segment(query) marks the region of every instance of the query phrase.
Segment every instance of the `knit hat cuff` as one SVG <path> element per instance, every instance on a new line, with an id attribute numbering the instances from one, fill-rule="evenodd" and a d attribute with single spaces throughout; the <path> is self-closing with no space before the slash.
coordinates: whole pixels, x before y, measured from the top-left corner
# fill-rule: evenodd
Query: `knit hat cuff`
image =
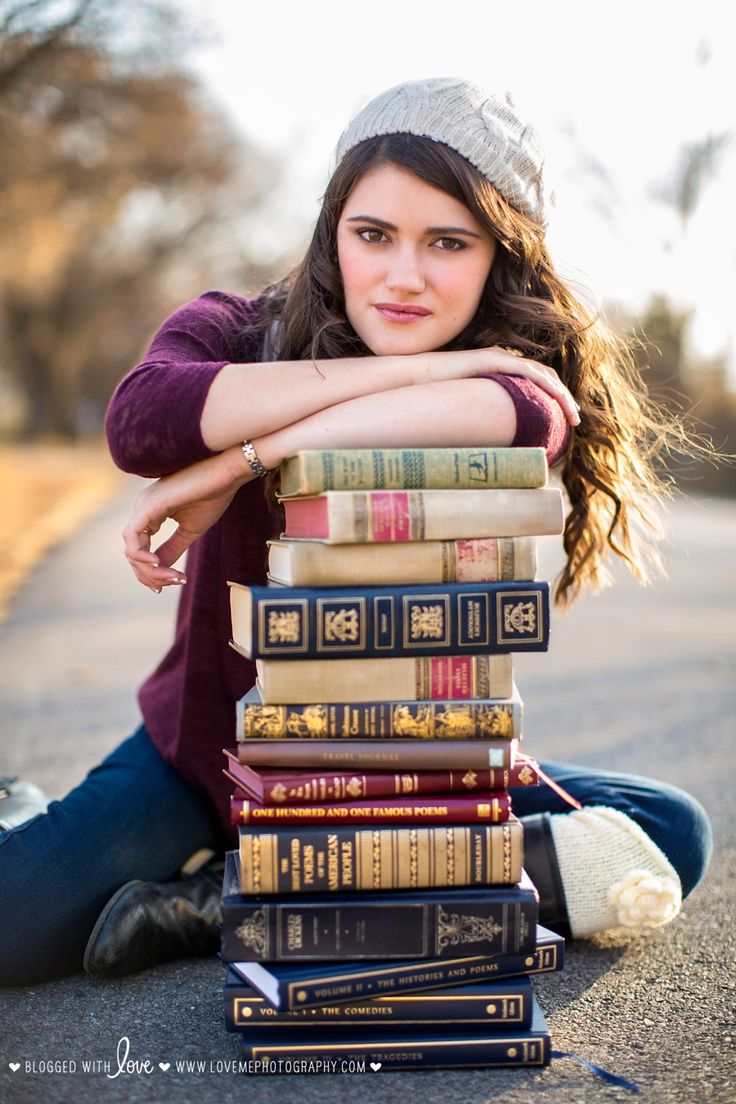
<path id="1" fill-rule="evenodd" d="M 473 165 L 513 207 L 543 226 L 547 223 L 550 197 L 544 186 L 543 173 L 544 162 L 536 129 L 520 118 L 508 94 L 491 94 L 469 82 L 450 78 L 433 78 L 428 80 L 413 81 L 391 88 L 374 99 L 355 115 L 339 139 L 335 156 L 335 168 L 350 149 L 369 138 L 402 133 L 424 137 L 452 148 Z"/>

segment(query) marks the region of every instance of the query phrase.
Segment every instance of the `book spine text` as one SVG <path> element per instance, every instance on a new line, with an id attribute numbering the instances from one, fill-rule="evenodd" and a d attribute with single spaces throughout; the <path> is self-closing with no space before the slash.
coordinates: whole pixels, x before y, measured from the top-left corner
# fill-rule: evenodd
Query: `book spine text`
<path id="1" fill-rule="evenodd" d="M 235 825 L 266 824 L 314 824 L 391 824 L 498 823 L 509 819 L 510 803 L 507 794 L 488 794 L 480 797 L 435 798 L 428 800 L 417 798 L 400 798 L 387 803 L 379 800 L 333 804 L 298 805 L 281 807 L 262 804 L 234 795 L 230 798 L 231 820 Z"/>
<path id="2" fill-rule="evenodd" d="M 504 823 L 493 825 L 356 828 L 337 826 L 330 831 L 319 828 L 259 830 L 255 828 L 240 828 L 241 892 L 258 894 L 370 891 L 438 887 L 516 884 L 522 875 L 522 825 L 513 817 Z"/>

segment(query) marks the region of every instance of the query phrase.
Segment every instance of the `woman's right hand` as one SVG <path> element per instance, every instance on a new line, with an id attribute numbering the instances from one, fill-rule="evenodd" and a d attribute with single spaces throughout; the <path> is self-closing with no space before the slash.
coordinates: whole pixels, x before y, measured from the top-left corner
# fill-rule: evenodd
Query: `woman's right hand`
<path id="1" fill-rule="evenodd" d="M 571 392 L 561 381 L 557 372 L 551 367 L 498 346 L 478 349 L 432 352 L 412 355 L 417 364 L 415 383 L 419 384 L 467 378 L 481 378 L 501 374 L 520 376 L 528 379 L 557 400 L 561 406 L 569 424 L 576 425 L 580 423 L 579 407 Z"/>
<path id="2" fill-rule="evenodd" d="M 172 564 L 223 515 L 240 486 L 254 478 L 254 474 L 247 466 L 240 449 L 236 447 L 157 480 L 137 495 L 129 521 L 123 531 L 125 554 L 139 582 L 158 594 L 164 586 L 187 583 L 185 573 L 172 569 Z M 151 551 L 151 540 L 168 518 L 177 521 L 177 528 L 155 551 Z"/>

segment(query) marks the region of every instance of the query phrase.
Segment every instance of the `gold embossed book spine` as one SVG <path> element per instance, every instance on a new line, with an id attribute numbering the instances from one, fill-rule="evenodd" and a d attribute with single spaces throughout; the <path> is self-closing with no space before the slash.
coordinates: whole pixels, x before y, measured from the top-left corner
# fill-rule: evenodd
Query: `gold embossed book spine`
<path id="1" fill-rule="evenodd" d="M 239 794 L 256 800 L 264 805 L 330 803 L 380 798 L 400 798 L 429 795 L 468 795 L 517 787 L 538 786 L 540 781 L 536 763 L 527 757 L 520 757 L 514 768 L 504 769 L 373 772 L 310 772 L 302 769 L 280 771 L 263 768 L 259 770 L 241 761 L 236 747 L 225 751 L 227 766 L 224 772 L 237 788 Z"/>
<path id="2" fill-rule="evenodd" d="M 509 699 L 391 701 L 340 703 L 331 702 L 276 705 L 241 701 L 237 703 L 237 739 L 357 739 L 361 738 L 470 739 L 477 738 L 512 739 L 521 737 L 523 707 L 517 691 Z"/>
<path id="3" fill-rule="evenodd" d="M 385 1030 L 387 1025 L 395 1025 L 400 1028 L 421 1026 L 431 1030 L 442 1030 L 449 1023 L 462 1029 L 473 1026 L 488 1030 L 525 1029 L 530 1026 L 532 1017 L 532 991 L 529 979 L 525 977 L 510 981 L 477 982 L 470 985 L 450 987 L 437 993 L 404 994 L 351 1003 L 323 1006 L 317 1009 L 296 1009 L 290 1012 L 277 1013 L 260 995 L 240 981 L 237 975 L 230 971 L 225 988 L 225 1013 L 227 1030 L 237 1032 L 242 1028 L 265 1027 L 278 1032 L 283 1028 L 302 1027 L 311 1034 L 315 1028 L 330 1028 L 336 1025 L 352 1026 L 369 1033 Z"/>
<path id="4" fill-rule="evenodd" d="M 258 1069 L 263 1072 L 278 1072 L 280 1061 L 322 1061 L 314 1072 L 336 1072 L 330 1061 L 362 1059 L 364 1069 L 380 1071 L 483 1066 L 487 1067 L 504 1066 L 544 1067 L 550 1062 L 550 1035 L 547 1023 L 537 1001 L 533 997 L 531 1023 L 527 1030 L 509 1026 L 490 1032 L 488 1024 L 464 1029 L 441 1035 L 427 1031 L 426 1027 L 396 1024 L 379 1032 L 366 1033 L 337 1024 L 332 1029 L 316 1028 L 307 1036 L 297 1028 L 276 1033 L 261 1026 L 241 1030 L 243 1058 L 260 1064 Z"/>
<path id="5" fill-rule="evenodd" d="M 345 803 L 284 806 L 265 806 L 258 802 L 234 795 L 230 799 L 231 820 L 234 825 L 264 824 L 279 825 L 328 825 L 339 824 L 379 825 L 388 824 L 499 823 L 508 819 L 510 814 L 510 802 L 507 793 L 485 793 L 478 797 L 394 798 L 390 800 L 349 801 Z"/>
<path id="6" fill-rule="evenodd" d="M 332 893 L 518 884 L 522 870 L 522 824 L 513 816 L 503 824 L 487 825 L 364 828 L 341 826 L 328 830 L 321 828 L 239 829 L 240 847 L 241 891 L 249 894 Z"/>
<path id="7" fill-rule="evenodd" d="M 234 645 L 249 658 L 298 660 L 414 656 L 455 656 L 500 654 L 547 650 L 549 634 L 549 585 L 542 581 L 389 587 L 321 588 L 278 588 L 246 585 L 229 582 Z"/>

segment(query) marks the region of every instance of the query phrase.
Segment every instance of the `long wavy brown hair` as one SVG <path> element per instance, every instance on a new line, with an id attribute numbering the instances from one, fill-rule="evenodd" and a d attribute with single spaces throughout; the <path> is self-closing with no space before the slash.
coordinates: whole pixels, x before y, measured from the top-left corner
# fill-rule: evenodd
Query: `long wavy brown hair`
<path id="1" fill-rule="evenodd" d="M 475 317 L 446 349 L 507 346 L 554 368 L 580 405 L 580 424 L 573 429 L 560 474 L 570 502 L 563 535 L 567 562 L 556 582 L 555 602 L 566 607 L 588 585 L 598 588 L 610 581 L 605 561 L 612 550 L 642 583 L 663 567 L 656 543 L 661 534 L 655 507 L 671 494 L 671 483 L 658 459 L 664 451 L 690 452 L 702 449 L 680 420 L 651 402 L 627 341 L 611 333 L 600 314 L 587 309 L 555 271 L 545 243 L 543 228 L 513 208 L 471 164 L 449 147 L 425 138 L 399 134 L 369 139 L 347 152 L 328 184 L 310 246 L 302 262 L 286 278 L 265 290 L 266 307 L 258 326 L 274 345 L 268 359 L 292 360 L 372 355 L 347 320 L 336 245 L 338 222 L 347 196 L 366 170 L 380 164 L 393 164 L 461 201 L 498 242 L 496 255 Z"/>

